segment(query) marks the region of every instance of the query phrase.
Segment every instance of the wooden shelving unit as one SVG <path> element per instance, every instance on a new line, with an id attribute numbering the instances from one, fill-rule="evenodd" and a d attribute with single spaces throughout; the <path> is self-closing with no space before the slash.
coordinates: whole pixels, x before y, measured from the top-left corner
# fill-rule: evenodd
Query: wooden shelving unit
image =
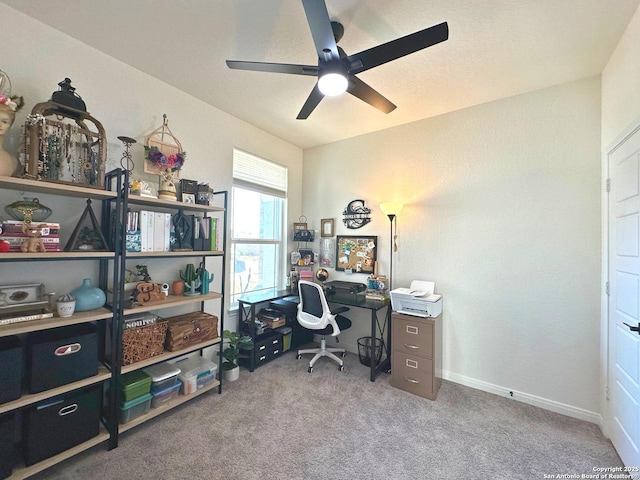
<path id="1" fill-rule="evenodd" d="M 121 367 L 122 347 L 122 324 L 127 315 L 189 305 L 198 305 L 203 312 L 206 301 L 220 300 L 219 331 L 224 329 L 224 279 L 222 283 L 222 291 L 192 296 L 169 296 L 164 301 L 146 304 L 133 308 L 125 308 L 122 286 L 125 260 L 129 258 L 154 258 L 169 261 L 190 257 L 221 257 L 221 272 L 216 270 L 216 275 L 225 276 L 225 245 L 224 234 L 221 251 L 147 252 L 132 253 L 124 251 L 124 225 L 116 225 L 117 238 L 121 239 L 112 251 L 25 253 L 0 253 L 0 262 L 18 262 L 93 261 L 100 270 L 100 287 L 113 293 L 113 301 L 105 307 L 91 311 L 77 312 L 72 316 L 63 318 L 56 316 L 50 318 L 16 323 L 0 326 L 0 337 L 20 335 L 90 322 L 99 324 L 100 340 L 105 342 L 109 336 L 104 363 L 99 366 L 97 375 L 35 394 L 24 393 L 20 398 L 0 405 L 0 415 L 32 406 L 45 400 L 94 385 L 110 383 L 107 400 L 101 407 L 104 413 L 99 435 L 32 466 L 15 466 L 9 480 L 27 478 L 79 453 L 107 441 L 110 449 L 117 446 L 119 434 L 160 415 L 201 395 L 216 389 L 221 392 L 222 382 L 218 380 L 190 395 L 181 395 L 144 415 L 125 424 L 119 424 L 118 386 L 122 374 L 212 347 L 222 346 L 220 337 L 173 352 L 167 352 L 135 364 Z M 224 233 L 227 220 L 227 192 L 220 192 L 213 195 L 223 195 L 224 207 L 186 203 L 128 195 L 124 186 L 129 181 L 125 171 L 115 170 L 107 173 L 106 190 L 84 186 L 12 177 L 0 176 L 0 189 L 83 199 L 94 199 L 102 202 L 102 220 L 112 217 L 108 214 L 115 211 L 120 219 L 125 207 L 148 207 L 169 212 L 181 210 L 205 215 L 221 215 L 223 221 L 219 223 Z"/>

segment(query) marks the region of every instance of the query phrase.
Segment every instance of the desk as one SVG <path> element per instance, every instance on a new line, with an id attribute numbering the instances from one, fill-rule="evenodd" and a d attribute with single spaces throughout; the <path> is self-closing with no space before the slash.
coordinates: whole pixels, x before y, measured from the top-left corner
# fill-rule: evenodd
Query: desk
<path id="1" fill-rule="evenodd" d="M 366 309 L 370 311 L 371 317 L 371 337 L 383 338 L 385 357 L 377 367 L 373 361 L 370 367 L 370 381 L 374 382 L 377 375 L 383 371 L 388 373 L 390 369 L 391 357 L 390 351 L 391 347 L 391 333 L 390 329 L 391 311 L 391 305 L 389 300 L 384 301 L 370 300 L 366 299 L 364 295 L 357 295 L 342 293 L 335 293 L 326 296 L 327 302 L 346 306 Z M 239 307 L 239 321 L 247 323 L 251 337 L 255 338 L 255 331 L 256 305 L 298 294 L 290 290 L 278 290 L 274 289 L 255 294 L 243 295 L 238 299 Z M 249 362 L 249 368 L 252 373 L 256 365 L 252 357 Z M 382 319 L 377 316 L 382 309 L 385 313 Z"/>

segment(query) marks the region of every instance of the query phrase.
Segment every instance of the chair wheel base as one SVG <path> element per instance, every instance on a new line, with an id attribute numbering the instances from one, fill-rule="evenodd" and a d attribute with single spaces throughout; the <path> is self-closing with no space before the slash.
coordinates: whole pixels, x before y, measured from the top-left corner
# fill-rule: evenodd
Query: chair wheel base
<path id="1" fill-rule="evenodd" d="M 302 358 L 302 355 L 301 354 L 297 354 L 296 359 L 298 359 L 298 360 Z"/>
<path id="2" fill-rule="evenodd" d="M 308 373 L 312 373 L 313 369 L 313 367 L 309 367 L 308 369 Z"/>
<path id="3" fill-rule="evenodd" d="M 344 371 L 344 365 L 340 365 L 338 368 L 339 371 Z"/>

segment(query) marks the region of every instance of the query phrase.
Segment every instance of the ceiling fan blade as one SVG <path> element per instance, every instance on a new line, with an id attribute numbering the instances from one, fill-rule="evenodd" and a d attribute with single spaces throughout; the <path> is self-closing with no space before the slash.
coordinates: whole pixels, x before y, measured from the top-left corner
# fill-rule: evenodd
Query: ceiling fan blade
<path id="1" fill-rule="evenodd" d="M 356 74 L 391 61 L 447 40 L 449 32 L 447 22 L 442 23 L 431 27 L 363 51 L 349 56 L 346 59 L 350 74 Z"/>
<path id="2" fill-rule="evenodd" d="M 308 22 L 319 59 L 323 61 L 335 60 L 339 59 L 338 51 L 326 5 L 324 0 L 302 0 L 303 5 Z"/>
<path id="3" fill-rule="evenodd" d="M 396 106 L 383 96 L 364 82 L 356 77 L 352 75 L 349 79 L 349 85 L 346 91 L 351 94 L 387 114 L 394 110 Z"/>
<path id="4" fill-rule="evenodd" d="M 229 68 L 234 69 L 279 73 L 313 76 L 318 76 L 318 66 L 276 63 L 260 62 L 243 61 L 227 60 L 226 62 Z"/>
<path id="5" fill-rule="evenodd" d="M 308 117 L 324 97 L 324 95 L 320 92 L 317 82 L 306 101 L 296 119 L 307 119 Z"/>

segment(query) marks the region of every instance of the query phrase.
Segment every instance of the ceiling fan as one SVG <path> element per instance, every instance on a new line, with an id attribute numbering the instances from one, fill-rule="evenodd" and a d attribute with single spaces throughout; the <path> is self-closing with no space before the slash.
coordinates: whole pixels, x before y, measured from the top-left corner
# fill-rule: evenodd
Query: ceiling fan
<path id="1" fill-rule="evenodd" d="M 444 41 L 448 39 L 448 26 L 445 22 L 349 56 L 337 44 L 344 32 L 343 26 L 338 22 L 330 22 L 325 0 L 301 0 L 304 8 L 318 56 L 318 65 L 305 65 L 229 60 L 225 61 L 229 68 L 236 69 L 311 76 L 317 76 L 318 80 L 298 115 L 296 119 L 307 119 L 325 95 L 330 96 L 338 95 L 346 91 L 385 113 L 389 113 L 395 109 L 395 105 L 354 75 Z"/>

